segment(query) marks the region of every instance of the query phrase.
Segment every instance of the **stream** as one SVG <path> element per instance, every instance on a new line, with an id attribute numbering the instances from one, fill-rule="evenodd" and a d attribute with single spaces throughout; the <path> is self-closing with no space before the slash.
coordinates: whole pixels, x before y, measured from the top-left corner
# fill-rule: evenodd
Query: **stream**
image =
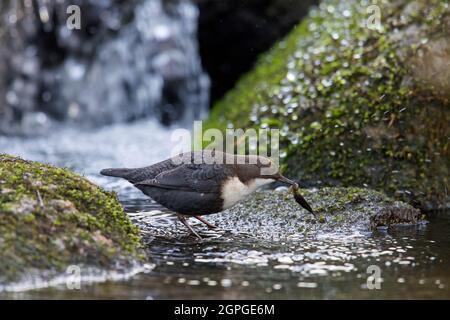
<path id="1" fill-rule="evenodd" d="M 1 298 L 32 299 L 38 298 L 51 299 L 240 299 L 292 299 L 399 298 L 406 299 L 429 298 L 435 299 L 450 298 L 450 272 L 448 268 L 450 261 L 450 212 L 433 213 L 429 215 L 429 224 L 403 227 L 388 231 L 382 230 L 371 233 L 364 230 L 356 230 L 350 233 L 321 234 L 314 237 L 285 240 L 268 236 L 256 239 L 247 232 L 226 223 L 226 217 L 221 213 L 208 218 L 223 227 L 213 231 L 206 231 L 197 222 L 191 221 L 206 239 L 199 241 L 189 236 L 172 214 L 143 195 L 126 181 L 101 176 L 97 173 L 104 167 L 133 166 L 149 165 L 170 156 L 170 144 L 167 139 L 171 131 L 151 119 L 130 124 L 119 124 L 83 132 L 67 129 L 53 133 L 49 136 L 30 139 L 0 137 L 0 150 L 29 159 L 48 162 L 73 169 L 105 188 L 117 192 L 123 205 L 133 222 L 141 228 L 149 262 L 155 266 L 152 271 L 138 274 L 128 279 L 98 283 L 83 283 L 80 290 L 68 290 L 65 285 L 48 288 L 0 294 Z M 370 277 L 374 269 L 379 270 L 381 279 L 380 289 L 370 289 L 375 282 Z"/>
<path id="2" fill-rule="evenodd" d="M 209 104 L 210 80 L 203 69 L 198 50 L 197 35 L 198 10 L 192 1 L 164 1 L 160 0 L 84 2 L 82 9 L 85 13 L 83 23 L 92 27 L 67 33 L 66 26 L 68 0 L 56 1 L 7 1 L 0 8 L 0 42 L 9 44 L 0 48 L 0 59 L 5 62 L 0 67 L 0 152 L 72 169 L 106 189 L 116 191 L 129 217 L 141 230 L 151 269 L 120 280 L 91 283 L 83 282 L 80 289 L 70 289 L 65 285 L 0 293 L 0 299 L 346 299 L 450 299 L 450 211 L 430 213 L 426 224 L 372 232 L 357 229 L 305 237 L 280 238 L 287 229 L 284 221 L 271 230 L 275 222 L 268 215 L 264 229 L 251 220 L 235 225 L 222 213 L 207 218 L 221 227 L 213 231 L 207 231 L 197 222 L 191 222 L 204 238 L 201 242 L 188 236 L 185 229 L 172 214 L 145 196 L 124 180 L 100 176 L 100 169 L 112 167 L 137 167 L 149 165 L 170 157 L 173 143 L 170 137 L 175 124 L 192 124 L 192 120 L 205 118 Z M 254 237 L 255 230 L 265 232 L 264 236 Z"/>

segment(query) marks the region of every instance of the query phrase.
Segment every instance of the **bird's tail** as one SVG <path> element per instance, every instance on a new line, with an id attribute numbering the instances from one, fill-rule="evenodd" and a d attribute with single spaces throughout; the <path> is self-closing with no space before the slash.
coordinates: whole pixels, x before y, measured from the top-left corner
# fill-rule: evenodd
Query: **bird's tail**
<path id="1" fill-rule="evenodd" d="M 100 174 L 107 176 L 118 177 L 127 179 L 132 171 L 133 171 L 133 169 L 119 168 L 107 168 L 109 169 L 104 169 L 100 171 Z"/>

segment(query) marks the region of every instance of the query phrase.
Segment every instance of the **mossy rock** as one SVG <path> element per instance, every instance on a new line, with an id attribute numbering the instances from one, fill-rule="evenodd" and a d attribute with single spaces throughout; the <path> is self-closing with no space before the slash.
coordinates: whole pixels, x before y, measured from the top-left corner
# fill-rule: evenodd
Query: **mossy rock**
<path id="1" fill-rule="evenodd" d="M 218 214 L 208 215 L 206 219 L 220 228 L 212 231 L 195 219 L 188 221 L 206 241 L 214 241 L 219 234 L 225 234 L 225 239 L 247 243 L 244 239 L 248 239 L 249 243 L 258 242 L 261 246 L 281 243 L 288 241 L 302 241 L 332 234 L 347 236 L 359 235 L 363 233 L 391 230 L 404 227 L 419 228 L 426 223 L 424 214 L 417 209 L 407 203 L 395 200 L 378 191 L 364 188 L 350 187 L 323 187 L 325 188 L 300 189 L 299 191 L 315 211 L 316 217 L 301 207 L 294 199 L 293 195 L 284 190 L 267 190 L 254 193 L 249 198 Z M 176 224 L 166 224 L 162 229 L 158 223 L 152 221 L 152 216 L 136 216 L 136 224 L 145 222 L 144 242 L 152 243 L 155 237 L 170 241 L 177 241 L 189 235 L 188 231 Z M 192 236 L 193 242 L 198 240 Z"/>
<path id="2" fill-rule="evenodd" d="M 12 282 L 19 282 L 33 274 L 45 274 L 46 278 L 65 272 L 68 266 L 76 265 L 82 268 L 96 268 L 102 270 L 116 270 L 119 266 L 125 268 L 142 260 L 142 256 L 139 231 L 129 220 L 119 203 L 115 194 L 106 192 L 84 178 L 65 169 L 0 154 L 0 286 Z"/>
<path id="3" fill-rule="evenodd" d="M 450 206 L 449 185 L 450 149 L 450 65 L 450 7 L 447 1 L 433 0 L 399 1 L 379 1 L 376 7 L 369 1 L 347 1 L 327 0 L 311 12 L 307 18 L 267 54 L 261 57 L 255 69 L 244 77 L 230 93 L 215 106 L 205 128 L 280 128 L 281 163 L 291 176 L 295 176 L 307 186 L 350 186 L 371 187 L 425 209 L 445 208 Z M 381 15 L 381 26 L 375 30 L 366 26 L 371 13 L 378 8 Z"/>
<path id="4" fill-rule="evenodd" d="M 394 200 L 382 193 L 370 189 L 358 188 L 327 187 L 318 189 L 301 189 L 300 192 L 315 211 L 316 217 L 299 206 L 293 199 L 293 195 L 284 191 L 265 191 L 256 193 L 246 200 L 220 214 L 213 215 L 207 219 L 223 228 L 242 234 L 248 234 L 253 238 L 257 238 L 262 240 L 279 239 L 279 241 L 301 239 L 306 236 L 310 237 L 323 236 L 330 233 L 353 234 L 357 232 L 367 232 L 382 229 L 391 229 L 406 225 L 417 226 L 424 222 L 422 213 L 410 205 L 403 202 Z"/>

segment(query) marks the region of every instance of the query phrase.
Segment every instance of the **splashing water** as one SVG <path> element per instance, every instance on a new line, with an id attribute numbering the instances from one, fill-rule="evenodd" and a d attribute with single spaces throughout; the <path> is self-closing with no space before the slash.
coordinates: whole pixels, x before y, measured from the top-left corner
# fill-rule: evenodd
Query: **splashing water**
<path id="1" fill-rule="evenodd" d="M 0 136 L 0 152 L 20 156 L 25 159 L 44 162 L 63 167 L 67 167 L 84 175 L 95 183 L 118 191 L 120 195 L 132 196 L 141 193 L 125 180 L 108 178 L 100 175 L 100 170 L 109 167 L 136 167 L 147 166 L 170 157 L 171 153 L 170 136 L 171 130 L 162 126 L 155 120 L 143 120 L 129 124 L 117 124 L 94 130 L 82 131 L 71 128 L 58 130 L 46 136 L 31 138 Z"/>

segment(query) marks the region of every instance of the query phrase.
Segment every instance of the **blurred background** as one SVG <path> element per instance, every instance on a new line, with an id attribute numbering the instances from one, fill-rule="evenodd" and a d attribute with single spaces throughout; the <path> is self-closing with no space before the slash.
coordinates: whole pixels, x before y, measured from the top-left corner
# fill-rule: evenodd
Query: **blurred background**
<path id="1" fill-rule="evenodd" d="M 210 106 L 235 84 L 241 75 L 250 70 L 257 57 L 297 24 L 315 1 L 267 0 L 222 1 L 218 0 L 100 0 L 5 0 L 0 6 L 0 134 L 26 135 L 46 132 L 51 127 L 63 124 L 90 128 L 105 124 L 129 122 L 148 117 L 155 118 L 161 124 L 190 124 L 193 119 L 204 118 Z M 72 13 L 66 10 L 71 5 L 79 5 L 81 28 L 70 30 L 66 24 Z"/>
<path id="2" fill-rule="evenodd" d="M 174 128 L 182 127 L 190 129 L 195 119 L 205 119 L 212 105 L 231 89 L 242 75 L 251 70 L 259 55 L 268 50 L 277 40 L 282 38 L 307 14 L 309 7 L 317 1 L 275 0 L 247 0 L 243 1 L 199 0 L 5 0 L 0 3 L 0 129 L 0 151 L 69 168 L 86 175 L 97 183 L 109 186 L 110 180 L 106 180 L 97 173 L 104 167 L 123 166 L 144 166 L 171 156 L 170 136 Z M 73 4 L 79 8 L 79 14 L 72 9 Z M 125 188 L 128 184 L 121 184 L 118 188 Z"/>

